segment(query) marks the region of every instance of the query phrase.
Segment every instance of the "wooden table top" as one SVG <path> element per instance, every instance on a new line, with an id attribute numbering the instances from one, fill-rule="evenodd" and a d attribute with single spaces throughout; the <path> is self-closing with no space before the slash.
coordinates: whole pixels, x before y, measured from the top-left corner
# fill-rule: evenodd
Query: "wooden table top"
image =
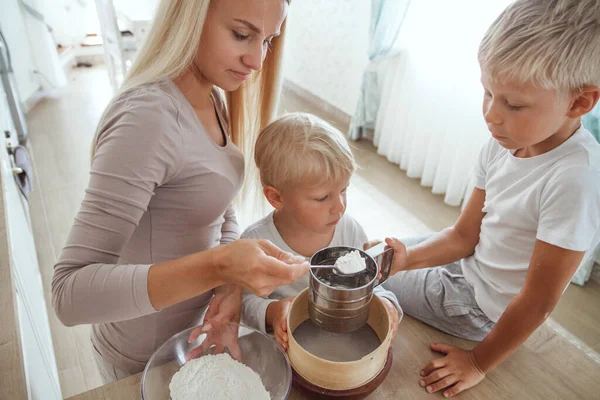
<path id="1" fill-rule="evenodd" d="M 459 395 L 459 399 L 600 399 L 600 364 L 596 363 L 584 353 L 546 325 L 542 325 L 522 347 L 492 372 L 478 385 Z M 393 342 L 393 365 L 386 379 L 367 399 L 374 400 L 403 399 L 424 399 L 443 398 L 441 393 L 429 394 L 419 386 L 419 371 L 432 359 L 439 356 L 429 350 L 428 345 L 433 342 L 446 343 L 465 348 L 472 348 L 476 343 L 452 337 L 409 317 L 405 317 Z M 110 399 L 135 400 L 141 399 L 140 389 L 141 373 L 95 389 L 70 398 L 70 400 L 106 400 Z M 289 400 L 304 400 L 309 399 L 293 389 Z"/>

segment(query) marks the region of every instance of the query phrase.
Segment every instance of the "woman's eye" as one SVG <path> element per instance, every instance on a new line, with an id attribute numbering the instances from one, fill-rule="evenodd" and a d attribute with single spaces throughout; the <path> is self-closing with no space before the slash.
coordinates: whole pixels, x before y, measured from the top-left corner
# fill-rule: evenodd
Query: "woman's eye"
<path id="1" fill-rule="evenodd" d="M 235 31 L 233 31 L 233 33 L 236 39 L 241 41 L 245 40 L 250 36 L 246 35 L 243 35 Z"/>
<path id="2" fill-rule="evenodd" d="M 270 51 L 272 48 L 272 39 L 266 39 L 265 41 L 264 39 L 263 45 L 266 45 Z"/>

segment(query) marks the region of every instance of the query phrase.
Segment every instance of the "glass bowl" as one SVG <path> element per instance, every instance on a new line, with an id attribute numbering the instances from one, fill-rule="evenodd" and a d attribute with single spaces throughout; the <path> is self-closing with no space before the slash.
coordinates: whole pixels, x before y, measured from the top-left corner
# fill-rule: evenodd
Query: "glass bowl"
<path id="1" fill-rule="evenodd" d="M 220 328 L 211 330 L 208 334 L 202 334 L 193 343 L 188 343 L 189 336 L 196 327 L 189 328 L 173 336 L 157 349 L 148 362 L 143 373 L 141 387 L 142 400 L 170 400 L 169 385 L 174 374 L 190 359 L 225 352 L 252 369 L 259 375 L 272 400 L 284 400 L 288 398 L 291 389 L 292 379 L 292 371 L 287 355 L 274 339 L 256 330 L 241 324 L 229 323 Z"/>

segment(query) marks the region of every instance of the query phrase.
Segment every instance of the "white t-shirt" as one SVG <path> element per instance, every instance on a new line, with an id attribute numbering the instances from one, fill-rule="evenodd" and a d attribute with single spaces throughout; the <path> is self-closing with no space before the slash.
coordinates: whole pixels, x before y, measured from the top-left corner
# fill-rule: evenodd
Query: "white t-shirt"
<path id="1" fill-rule="evenodd" d="M 476 187 L 485 190 L 486 198 L 483 210 L 486 214 L 482 221 L 479 242 L 473 255 L 461 261 L 465 280 L 474 287 L 476 302 L 489 319 L 496 322 L 505 310 L 514 296 L 519 293 L 524 283 L 536 240 L 540 240 L 562 248 L 578 251 L 586 251 L 600 240 L 600 145 L 589 132 L 582 127 L 560 146 L 546 153 L 530 158 L 518 158 L 491 138 L 479 154 L 474 171 Z"/>
<path id="2" fill-rule="evenodd" d="M 298 295 L 301 291 L 309 286 L 309 274 L 298 279 L 294 284 L 279 287 L 266 299 L 245 291 L 243 298 L 242 321 L 246 324 L 265 333 L 265 321 L 266 309 L 271 302 Z M 368 241 L 367 236 L 360 224 L 348 214 L 344 214 L 337 225 L 332 239 L 329 246 L 350 246 L 360 248 Z M 247 228 L 241 236 L 241 239 L 267 239 L 284 251 L 297 255 L 285 242 L 279 233 L 273 221 L 273 212 Z M 375 293 L 390 300 L 399 309 L 397 298 L 393 293 L 379 286 L 374 289 Z"/>

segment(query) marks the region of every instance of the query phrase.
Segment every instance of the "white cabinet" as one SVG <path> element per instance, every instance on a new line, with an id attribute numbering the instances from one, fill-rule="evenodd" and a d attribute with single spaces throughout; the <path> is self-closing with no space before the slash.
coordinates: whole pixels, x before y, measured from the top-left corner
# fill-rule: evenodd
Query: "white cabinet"
<path id="1" fill-rule="evenodd" d="M 29 399 L 62 399 L 61 394 L 42 283 L 30 221 L 28 203 L 21 194 L 13 176 L 13 163 L 5 144 L 5 131 L 11 132 L 10 142 L 14 145 L 18 144 L 8 109 L 5 96 L 0 86 L 0 131 L 2 144 L 0 150 L 0 158 L 1 188 L 4 201 L 9 253 L 13 281 L 13 287 L 16 292 L 16 297 L 22 352 L 22 357 L 26 378 Z"/>
<path id="2" fill-rule="evenodd" d="M 25 373 L 26 375 L 28 398 L 33 400 L 42 399 L 62 399 L 51 340 L 50 336 L 44 336 L 40 329 L 40 315 L 36 315 L 30 310 L 25 298 L 17 289 L 17 306 L 19 317 L 19 324 L 21 339 Z"/>

